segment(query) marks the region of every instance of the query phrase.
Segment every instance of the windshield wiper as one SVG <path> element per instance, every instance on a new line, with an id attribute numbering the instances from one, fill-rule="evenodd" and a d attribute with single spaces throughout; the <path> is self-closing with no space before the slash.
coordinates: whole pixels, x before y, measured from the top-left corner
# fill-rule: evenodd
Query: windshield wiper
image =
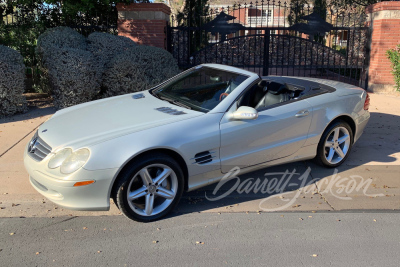
<path id="1" fill-rule="evenodd" d="M 156 97 L 162 100 L 164 100 L 172 104 L 174 103 L 172 102 L 176 101 L 172 99 L 164 96 L 162 96 L 158 94 L 157 93 Z"/>
<path id="2" fill-rule="evenodd" d="M 177 100 L 175 100 L 171 103 L 185 108 L 192 110 L 190 109 L 193 109 L 189 106 L 185 104 L 184 104 L 181 102 Z"/>
<path id="3" fill-rule="evenodd" d="M 172 104 L 186 108 L 191 110 L 193 109 L 189 106 L 180 102 L 179 100 L 175 100 L 164 96 L 158 95 L 157 96 L 158 98 L 162 100 L 164 100 Z"/>

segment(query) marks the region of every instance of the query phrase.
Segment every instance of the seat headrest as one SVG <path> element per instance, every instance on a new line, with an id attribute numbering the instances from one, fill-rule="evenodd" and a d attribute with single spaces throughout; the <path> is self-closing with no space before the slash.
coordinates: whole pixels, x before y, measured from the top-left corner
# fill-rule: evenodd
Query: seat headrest
<path id="1" fill-rule="evenodd" d="M 263 80 L 261 80 L 258 84 L 258 86 L 263 88 L 267 86 L 268 85 L 267 81 Z"/>
<path id="2" fill-rule="evenodd" d="M 286 84 L 287 83 L 283 84 L 277 89 L 279 90 L 273 91 L 274 90 L 269 90 L 270 93 L 274 95 L 278 95 L 288 90 L 289 90 Z"/>

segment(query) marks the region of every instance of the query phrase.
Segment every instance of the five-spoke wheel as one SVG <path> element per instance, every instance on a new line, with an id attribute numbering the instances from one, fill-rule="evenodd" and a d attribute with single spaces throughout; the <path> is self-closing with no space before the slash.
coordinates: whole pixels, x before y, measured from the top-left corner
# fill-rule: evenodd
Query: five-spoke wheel
<path id="1" fill-rule="evenodd" d="M 337 121 L 328 127 L 323 134 L 318 146 L 316 159 L 317 163 L 324 166 L 331 167 L 336 167 L 343 163 L 349 154 L 353 141 L 353 133 L 351 127 L 345 122 L 341 121 Z"/>
<path id="2" fill-rule="evenodd" d="M 167 166 L 162 164 L 152 164 L 141 169 L 131 180 L 127 189 L 127 196 L 128 202 L 132 210 L 142 216 L 149 216 L 157 214 L 166 209 L 172 202 L 176 194 L 178 186 L 178 181 L 175 172 Z"/>
<path id="3" fill-rule="evenodd" d="M 162 154 L 157 154 L 150 157 L 143 157 L 132 163 L 128 167 L 121 176 L 117 191 L 115 194 L 116 202 L 121 211 L 129 218 L 139 221 L 152 221 L 160 218 L 167 214 L 176 204 L 179 200 L 183 191 L 183 177 L 181 167 L 171 158 Z"/>
<path id="4" fill-rule="evenodd" d="M 343 160 L 347 154 L 349 150 L 350 144 L 350 135 L 348 130 L 344 127 L 338 127 L 333 130 L 332 131 L 328 137 L 325 143 L 325 157 L 328 162 L 332 164 L 335 164 Z"/>

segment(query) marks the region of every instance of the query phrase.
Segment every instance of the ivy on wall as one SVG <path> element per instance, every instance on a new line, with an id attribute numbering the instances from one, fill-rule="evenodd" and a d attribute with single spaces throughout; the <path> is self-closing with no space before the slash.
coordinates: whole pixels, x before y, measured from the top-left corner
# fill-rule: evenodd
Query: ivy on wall
<path id="1" fill-rule="evenodd" d="M 400 43 L 395 49 L 391 49 L 386 52 L 386 54 L 389 60 L 391 61 L 392 65 L 392 74 L 394 75 L 395 83 L 395 84 L 397 91 L 400 91 Z"/>

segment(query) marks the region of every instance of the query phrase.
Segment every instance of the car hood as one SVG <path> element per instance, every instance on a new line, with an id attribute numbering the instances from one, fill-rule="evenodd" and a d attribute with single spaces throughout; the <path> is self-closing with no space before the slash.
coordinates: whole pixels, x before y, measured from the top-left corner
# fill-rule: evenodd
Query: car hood
<path id="1" fill-rule="evenodd" d="M 67 108 L 57 112 L 47 121 L 39 127 L 39 135 L 46 143 L 52 147 L 52 151 L 65 147 L 69 147 L 76 149 L 85 146 L 89 146 L 124 135 L 191 118 L 205 114 L 180 107 L 161 100 L 151 95 L 148 91 L 138 93 L 125 95 L 90 102 Z M 184 114 L 176 115 L 172 112 L 168 113 L 156 109 L 164 107 L 184 112 Z M 144 98 L 135 99 L 136 96 L 142 94 Z"/>

